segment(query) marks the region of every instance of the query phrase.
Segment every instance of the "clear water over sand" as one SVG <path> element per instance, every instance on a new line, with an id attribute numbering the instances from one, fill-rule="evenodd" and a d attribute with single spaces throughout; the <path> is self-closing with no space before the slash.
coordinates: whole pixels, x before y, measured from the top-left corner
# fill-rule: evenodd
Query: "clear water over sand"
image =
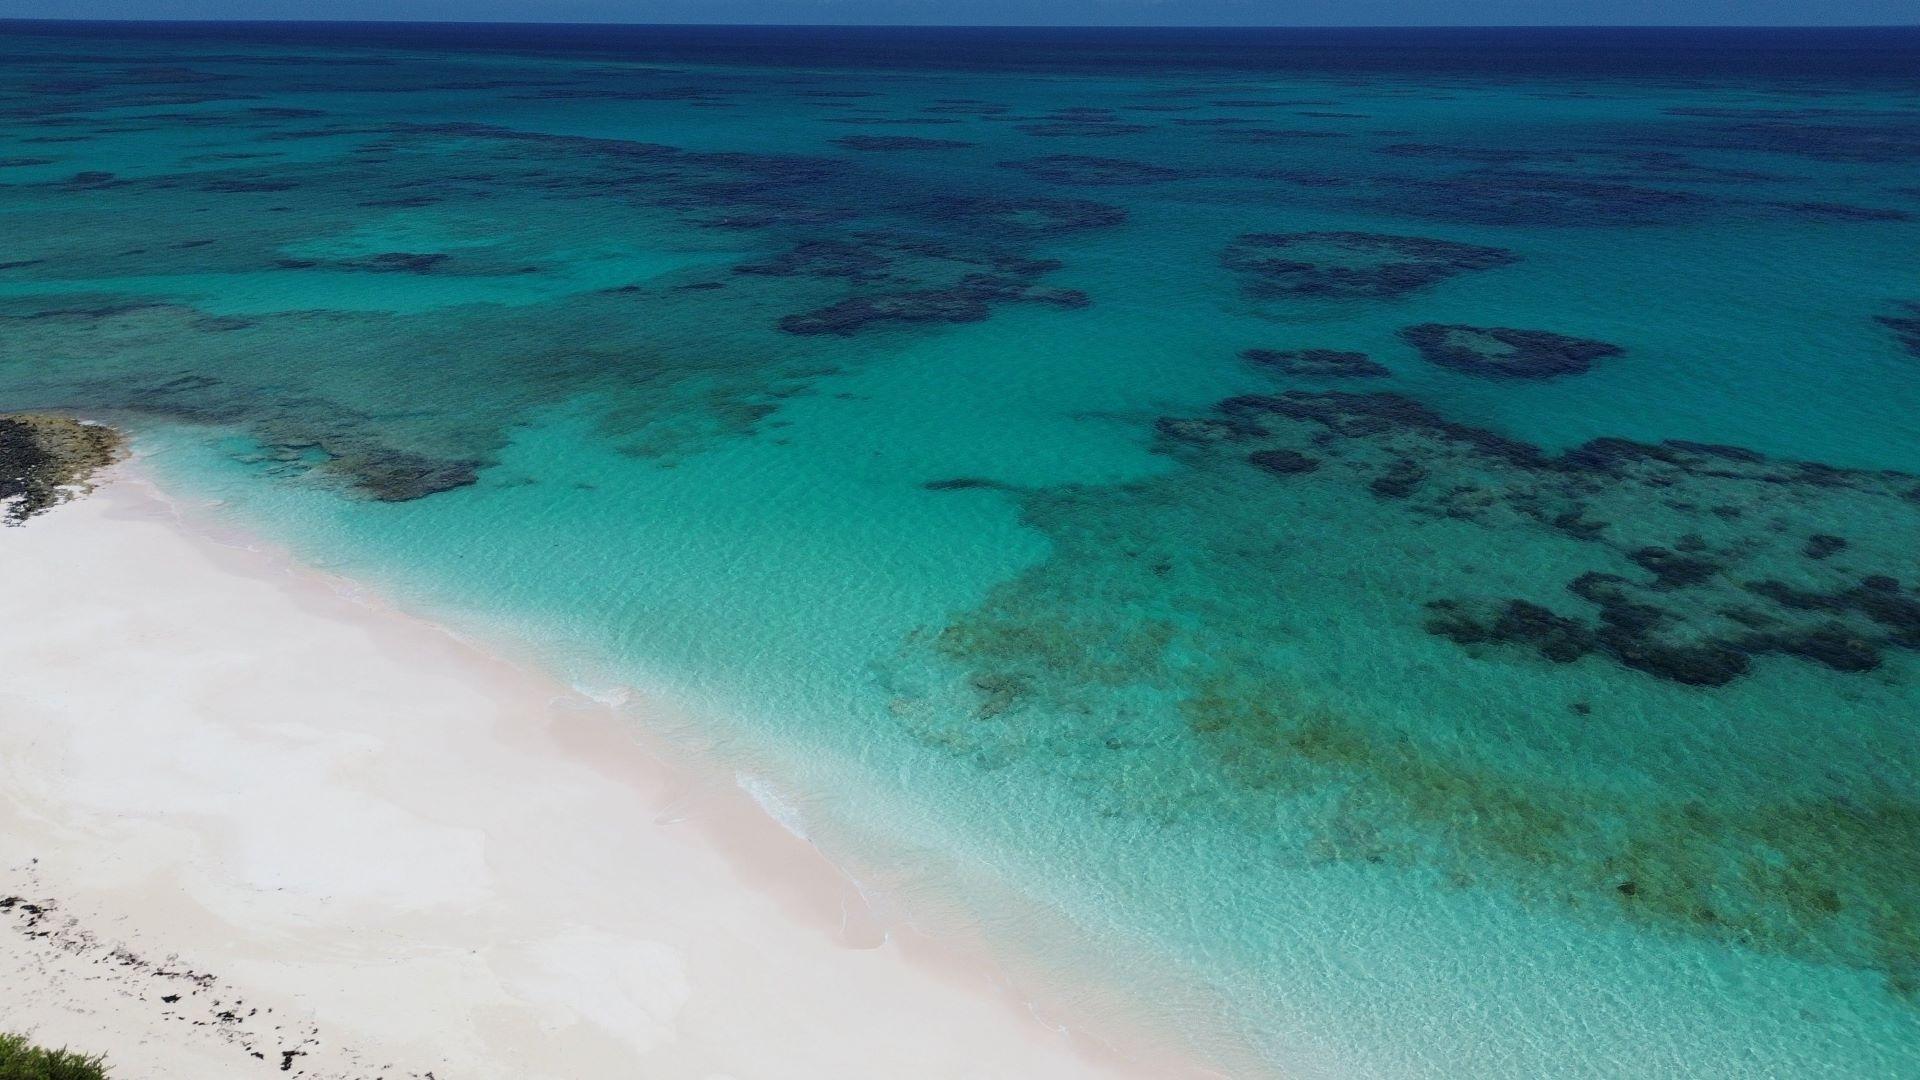
<path id="1" fill-rule="evenodd" d="M 14 25 L 0 32 L 0 405 L 73 408 L 130 425 L 164 476 L 305 556 L 540 654 L 585 686 L 661 695 L 685 707 L 684 743 L 736 766 L 902 909 L 972 924 L 1057 979 L 1123 980 L 1142 1011 L 1250 1074 L 1345 1076 L 1898 1076 L 1920 1047 L 1920 107 L 1916 34 L 1153 35 L 211 28 L 141 32 Z"/>

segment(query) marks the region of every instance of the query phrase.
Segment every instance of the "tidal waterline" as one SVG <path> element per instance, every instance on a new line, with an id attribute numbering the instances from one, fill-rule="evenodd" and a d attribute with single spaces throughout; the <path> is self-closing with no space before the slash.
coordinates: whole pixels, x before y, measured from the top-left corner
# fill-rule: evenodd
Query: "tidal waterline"
<path id="1" fill-rule="evenodd" d="M 635 686 L 694 717 L 675 736 L 740 769 L 900 905 L 965 921 L 1063 971 L 1124 967 L 1147 1011 L 1246 1068 L 1286 1075 L 1893 1075 L 1920 1050 L 1920 689 L 1920 374 L 1908 305 L 1920 299 L 1915 34 L 1062 35 L 523 29 L 10 26 L 5 40 L 0 382 L 7 408 L 67 408 L 127 423 L 164 476 L 308 558 L 530 647 L 589 687 Z"/>

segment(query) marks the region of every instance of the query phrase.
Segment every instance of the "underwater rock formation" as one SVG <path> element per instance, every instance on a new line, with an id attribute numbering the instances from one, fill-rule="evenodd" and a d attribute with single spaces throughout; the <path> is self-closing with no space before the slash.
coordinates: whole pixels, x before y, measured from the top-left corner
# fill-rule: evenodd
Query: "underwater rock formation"
<path id="1" fill-rule="evenodd" d="M 996 489 L 1006 489 L 1010 486 L 991 479 L 976 477 L 955 477 L 943 479 L 926 481 L 921 486 L 926 491 L 950 491 Z"/>
<path id="2" fill-rule="evenodd" d="M 1000 116 L 1010 112 L 1012 106 L 975 99 L 948 98 L 938 100 L 922 109 L 923 113 L 942 115 L 948 114 L 965 116 L 988 117 Z"/>
<path id="3" fill-rule="evenodd" d="M 114 460 L 124 440 L 113 428 L 81 422 L 68 417 L 41 413 L 0 414 L 0 524 L 17 525 L 82 491 L 90 474 Z"/>
<path id="4" fill-rule="evenodd" d="M 796 335 L 853 334 L 875 323 L 975 322 L 989 317 L 992 304 L 1036 301 L 1064 308 L 1085 307 L 1091 298 L 1078 290 L 1040 288 L 1037 281 L 1060 266 L 1055 261 L 1030 257 L 1018 247 L 984 238 L 954 240 L 875 230 L 855 233 L 846 237 L 802 240 L 774 256 L 734 267 L 735 274 L 844 280 L 856 287 L 880 287 L 880 291 L 859 293 L 780 319 L 779 329 Z M 1055 219 L 1041 216 L 1010 222 L 1012 229 L 1049 230 L 1058 227 Z"/>
<path id="5" fill-rule="evenodd" d="M 849 149 L 872 152 L 915 151 L 958 149 L 969 147 L 975 144 L 961 140 L 944 139 L 908 136 L 851 135 L 835 138 L 831 142 Z"/>
<path id="6" fill-rule="evenodd" d="M 1040 180 L 1061 185 L 1112 186 L 1158 183 L 1177 179 L 1183 174 L 1178 170 L 1145 162 L 1116 158 L 1081 155 L 1050 155 L 1026 160 L 1000 162 L 1000 167 L 1019 171 Z"/>
<path id="7" fill-rule="evenodd" d="M 1842 222 L 1899 222 L 1912 220 L 1912 216 L 1905 211 L 1889 208 L 1862 207 L 1849 204 L 1826 202 L 1787 202 L 1769 204 L 1774 208 L 1799 218 L 1817 221 Z"/>
<path id="8" fill-rule="evenodd" d="M 1915 735 L 1898 713 L 1920 639 L 1920 476 L 1772 458 L 1740 447 L 1604 438 L 1559 452 L 1449 418 L 1404 394 L 1294 391 L 1232 398 L 1203 413 L 1162 417 L 1155 447 L 1175 468 L 1128 482 L 1010 490 L 1051 554 L 910 650 L 898 683 L 936 657 L 957 671 L 926 708 L 907 694 L 901 720 L 935 746 L 995 771 L 1070 754 L 1089 802 L 1167 821 L 1232 821 L 1256 856 L 1293 869 L 1340 862 L 1397 863 L 1605 925 L 1621 919 L 1713 943 L 1878 974 L 1896 999 L 1920 1003 L 1920 803 L 1911 771 Z M 1777 694 L 1789 679 L 1803 711 L 1756 714 L 1754 694 Z M 1467 665 L 1434 657 L 1429 647 L 1464 650 Z"/>
<path id="9" fill-rule="evenodd" d="M 1255 451 L 1248 455 L 1249 462 L 1262 469 L 1275 474 L 1285 476 L 1304 474 L 1319 469 L 1320 461 L 1293 449 L 1271 449 Z"/>
<path id="10" fill-rule="evenodd" d="M 349 455 L 336 459 L 338 468 L 352 477 L 356 486 L 379 502 L 406 502 L 477 483 L 479 470 L 487 463 L 476 460 L 437 460 L 417 453 L 361 447 Z"/>
<path id="11" fill-rule="evenodd" d="M 1904 306 L 1906 314 L 1890 316 L 1879 316 L 1877 321 L 1892 330 L 1904 350 L 1916 358 L 1920 358 L 1920 303 L 1909 303 Z"/>
<path id="12" fill-rule="evenodd" d="M 1757 151 L 1845 164 L 1893 164 L 1920 159 L 1920 121 L 1910 112 L 1880 112 L 1804 109 L 1787 110 L 1694 108 L 1683 107 L 1667 110 L 1672 115 L 1733 122 L 1684 125 L 1644 136 L 1646 141 L 1687 149 Z"/>
<path id="13" fill-rule="evenodd" d="M 1593 549 L 1592 566 L 1560 581 L 1541 581 L 1534 596 L 1432 600 L 1428 631 L 1463 645 L 1523 645 L 1561 664 L 1597 654 L 1628 668 L 1677 683 L 1719 687 L 1750 672 L 1752 657 L 1781 654 L 1847 673 L 1874 670 L 1886 648 L 1920 649 L 1920 555 L 1881 543 L 1871 552 L 1823 527 L 1864 500 L 1920 531 L 1920 477 L 1774 460 L 1740 448 L 1671 441 L 1655 445 L 1601 438 L 1556 455 L 1484 429 L 1455 423 L 1402 395 L 1293 392 L 1228 399 L 1213 418 L 1162 421 L 1161 435 L 1175 444 L 1231 447 L 1256 465 L 1282 473 L 1308 449 L 1345 467 L 1348 482 L 1403 505 L 1412 514 L 1561 537 Z M 1759 532 L 1733 530 L 1741 516 L 1720 508 L 1754 506 L 1777 516 Z M 1562 607 L 1543 601 L 1558 589 Z"/>
<path id="14" fill-rule="evenodd" d="M 1258 298 L 1317 297 L 1340 299 L 1396 299 L 1463 273 L 1511 265 L 1518 257 L 1501 249 L 1431 238 L 1348 231 L 1286 233 L 1251 233 L 1239 235 L 1221 254 L 1222 265 L 1245 276 L 1247 294 Z"/>
<path id="15" fill-rule="evenodd" d="M 1711 203 L 1707 197 L 1688 190 L 1649 187 L 1624 181 L 1533 169 L 1501 168 L 1477 169 L 1447 177 L 1397 177 L 1384 180 L 1390 191 L 1366 202 L 1371 209 L 1420 219 L 1497 226 L 1572 227 L 1606 224 L 1618 225 L 1675 223 L 1697 216 Z"/>
<path id="16" fill-rule="evenodd" d="M 1289 867 L 1344 861 L 1409 864 L 1582 918 L 1621 918 L 1721 944 L 1878 973 L 1896 996 L 1920 990 L 1919 804 L 1901 781 L 1837 780 L 1834 766 L 1742 755 L 1743 700 L 1722 698 L 1766 664 L 1792 663 L 1874 693 L 1898 650 L 1920 649 L 1920 555 L 1898 539 L 1920 526 L 1920 478 L 1770 459 L 1735 447 L 1600 440 L 1560 453 L 1452 420 L 1400 394 L 1293 393 L 1230 399 L 1209 413 L 1161 420 L 1159 449 L 1180 463 L 1172 473 L 1130 483 L 1015 490 L 1027 523 L 1048 535 L 1054 554 L 939 631 L 931 649 L 963 672 L 957 687 L 977 708 L 948 724 L 942 710 L 905 708 L 903 718 L 934 745 L 1000 770 L 1029 756 L 1075 755 L 1089 801 L 1178 820 L 1195 815 L 1239 823 L 1263 855 Z M 1913 745 L 1895 724 L 1871 728 L 1874 697 L 1858 711 L 1810 712 L 1801 738 L 1831 748 L 1867 739 L 1869 758 Z M 1430 685 L 1433 659 L 1373 624 L 1393 622 L 1396 604 L 1420 634 L 1482 657 L 1468 689 Z M 1610 679 L 1644 680 L 1652 704 L 1595 696 L 1593 667 Z M 1367 660 L 1334 670 L 1352 682 L 1325 693 L 1327 654 L 1356 648 Z M 1845 521 L 1861 515 L 1893 529 L 1835 546 Z M 1302 656 L 1301 642 L 1333 635 L 1349 643 Z M 1755 759 L 1775 764 L 1791 777 L 1750 775 Z M 1703 752 L 1731 759 L 1693 773 Z M 1540 562 L 1506 559 L 1515 550 L 1543 553 Z"/>
<path id="17" fill-rule="evenodd" d="M 780 330 L 797 335 L 850 335 L 878 323 L 962 323 L 982 321 L 989 317 L 992 303 L 1035 302 L 1062 308 L 1084 308 L 1092 300 L 1080 290 L 1038 288 L 1022 280 L 987 274 L 969 274 L 950 286 L 851 297 L 812 311 L 784 317 L 779 323 Z"/>
<path id="18" fill-rule="evenodd" d="M 1413 143 L 1397 143 L 1377 148 L 1376 153 L 1395 157 L 1469 162 L 1486 165 L 1513 165 L 1536 159 L 1539 155 L 1534 151 L 1515 148 L 1460 145 Z"/>
<path id="19" fill-rule="evenodd" d="M 1055 110 L 1033 121 L 1014 125 L 1016 130 L 1029 136 L 1078 138 L 1123 136 L 1152 130 L 1149 125 L 1125 122 L 1113 110 L 1095 107 L 1076 106 Z"/>
<path id="20" fill-rule="evenodd" d="M 875 244 L 854 240 L 826 239 L 801 240 L 785 251 L 761 260 L 737 265 L 732 269 L 735 274 L 777 277 L 803 276 L 829 278 L 846 278 L 857 282 L 883 279 L 894 268 L 896 260 Z"/>
<path id="21" fill-rule="evenodd" d="M 344 263 L 348 268 L 386 272 L 429 273 L 436 271 L 452 257 L 446 253 L 384 252 Z"/>
<path id="22" fill-rule="evenodd" d="M 1055 236 L 1076 231 L 1109 227 L 1125 222 L 1127 214 L 1123 208 L 1087 199 L 1051 198 L 1025 198 L 943 194 L 911 207 L 913 214 L 934 224 L 966 230 L 969 234 L 986 236 L 1005 241 Z"/>
<path id="23" fill-rule="evenodd" d="M 1609 343 L 1536 330 L 1439 324 L 1422 324 L 1403 329 L 1399 335 L 1418 350 L 1423 358 L 1436 365 L 1476 375 L 1500 378 L 1541 379 L 1587 372 L 1595 360 L 1620 355 L 1625 350 Z"/>
<path id="24" fill-rule="evenodd" d="M 1370 359 L 1365 353 L 1318 348 L 1284 351 L 1257 348 L 1243 351 L 1241 357 L 1255 366 L 1272 369 L 1290 376 L 1312 378 L 1377 378 L 1391 376 L 1391 370 Z"/>
<path id="25" fill-rule="evenodd" d="M 1284 144 L 1303 141 L 1335 139 L 1352 137 L 1347 132 L 1310 129 L 1287 129 L 1259 126 L 1237 126 L 1223 128 L 1214 134 L 1214 142 L 1257 146 L 1262 145 Z"/>

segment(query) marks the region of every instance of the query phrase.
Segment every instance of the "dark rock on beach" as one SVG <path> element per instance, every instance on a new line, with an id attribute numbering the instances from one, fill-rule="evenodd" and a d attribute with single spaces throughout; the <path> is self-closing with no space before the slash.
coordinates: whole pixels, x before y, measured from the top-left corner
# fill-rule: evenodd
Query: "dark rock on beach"
<path id="1" fill-rule="evenodd" d="M 16 525 L 82 491 L 90 474 L 113 461 L 123 442 L 116 430 L 49 413 L 0 414 L 0 523 Z"/>

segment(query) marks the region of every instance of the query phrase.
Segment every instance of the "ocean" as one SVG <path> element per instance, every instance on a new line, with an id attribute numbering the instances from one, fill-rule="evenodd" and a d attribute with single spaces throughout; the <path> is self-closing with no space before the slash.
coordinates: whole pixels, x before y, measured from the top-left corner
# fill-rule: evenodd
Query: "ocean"
<path id="1" fill-rule="evenodd" d="M 164 485 L 301 556 L 542 663 L 740 782 L 857 877 L 883 916 L 978 933 L 1046 996 L 1182 1041 L 1236 1077 L 1910 1077 L 1920 1056 L 1920 30 L 1112 31 L 11 22 L 0 29 L 0 408 L 64 409 L 123 425 Z"/>

